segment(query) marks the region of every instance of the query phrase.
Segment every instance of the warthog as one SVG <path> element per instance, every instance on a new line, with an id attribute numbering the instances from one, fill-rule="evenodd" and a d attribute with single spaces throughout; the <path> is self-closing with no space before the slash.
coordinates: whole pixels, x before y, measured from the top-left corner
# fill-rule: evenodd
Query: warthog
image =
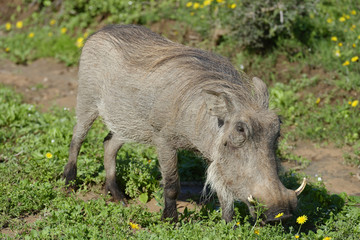
<path id="1" fill-rule="evenodd" d="M 177 149 L 189 149 L 199 151 L 208 161 L 206 185 L 216 192 L 222 209 L 222 218 L 229 222 L 233 215 L 233 204 L 235 200 L 243 200 L 251 209 L 254 199 L 267 206 L 267 221 L 272 221 L 278 213 L 283 213 L 282 218 L 288 217 L 297 206 L 297 195 L 304 189 L 304 184 L 296 191 L 286 189 L 279 179 L 276 164 L 275 149 L 280 130 L 279 117 L 268 108 L 269 100 L 267 88 L 263 81 L 256 77 L 251 78 L 235 70 L 229 61 L 217 55 L 173 42 L 158 35 L 144 27 L 132 25 L 112 25 L 104 28 L 89 37 L 83 47 L 80 62 L 76 116 L 78 121 L 74 128 L 69 153 L 69 159 L 64 171 L 67 185 L 76 178 L 77 169 L 76 164 L 80 147 L 89 129 L 96 118 L 100 115 L 110 132 L 104 140 L 104 163 L 106 174 L 105 190 L 110 192 L 115 200 L 126 203 L 124 194 L 117 186 L 115 169 L 117 152 L 125 142 L 140 142 L 156 146 L 163 181 L 165 205 L 162 216 L 163 219 L 170 218 L 175 221 L 178 217 L 176 203 L 180 188 L 177 164 Z"/>

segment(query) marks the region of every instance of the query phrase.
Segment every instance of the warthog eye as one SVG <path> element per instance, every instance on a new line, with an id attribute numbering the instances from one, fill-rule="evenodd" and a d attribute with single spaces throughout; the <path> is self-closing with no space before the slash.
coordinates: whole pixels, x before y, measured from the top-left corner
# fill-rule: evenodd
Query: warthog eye
<path id="1" fill-rule="evenodd" d="M 224 124 L 224 120 L 219 118 L 218 119 L 218 126 L 219 128 L 223 126 Z"/>
<path id="2" fill-rule="evenodd" d="M 246 134 L 246 124 L 242 122 L 238 122 L 236 126 L 236 130 L 240 133 L 242 134 Z"/>
<path id="3" fill-rule="evenodd" d="M 236 131 L 233 132 L 230 136 L 231 143 L 232 145 L 237 147 L 241 147 L 246 140 L 247 138 L 248 132 L 246 124 L 243 122 L 238 122 L 235 127 Z"/>
<path id="4" fill-rule="evenodd" d="M 237 130 L 238 132 L 243 133 L 245 132 L 245 129 L 242 127 L 238 127 Z"/>

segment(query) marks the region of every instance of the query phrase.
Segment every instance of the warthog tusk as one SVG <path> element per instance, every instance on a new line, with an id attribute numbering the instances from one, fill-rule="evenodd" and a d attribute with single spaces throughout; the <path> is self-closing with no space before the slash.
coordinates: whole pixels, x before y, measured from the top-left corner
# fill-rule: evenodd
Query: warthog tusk
<path id="1" fill-rule="evenodd" d="M 256 202 L 251 194 L 250 196 L 249 194 L 248 199 L 249 203 L 253 204 L 257 203 Z"/>
<path id="2" fill-rule="evenodd" d="M 305 178 L 303 178 L 303 181 L 301 185 L 298 189 L 295 190 L 296 195 L 299 196 L 304 189 L 306 185 L 307 179 Z"/>

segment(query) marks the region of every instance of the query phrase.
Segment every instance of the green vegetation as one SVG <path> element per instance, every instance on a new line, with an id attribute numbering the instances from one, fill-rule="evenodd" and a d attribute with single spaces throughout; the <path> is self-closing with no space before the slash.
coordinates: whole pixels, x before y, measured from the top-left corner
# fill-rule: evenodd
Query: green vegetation
<path id="1" fill-rule="evenodd" d="M 23 0 L 21 5 L 9 2 L 0 5 L 13 15 L 0 16 L 0 57 L 9 59 L 20 64 L 25 64 L 39 58 L 54 57 L 69 65 L 76 65 L 84 42 L 89 35 L 108 23 L 130 23 L 141 24 L 151 27 L 158 23 L 165 25 L 163 34 L 175 41 L 216 52 L 229 57 L 237 68 L 261 77 L 268 83 L 271 97 L 271 106 L 282 116 L 283 128 L 278 154 L 282 159 L 296 161 L 306 165 L 309 161 L 291 153 L 290 146 L 292 142 L 304 139 L 320 143 L 335 143 L 338 147 L 347 146 L 350 150 L 344 155 L 347 164 L 360 166 L 360 81 L 358 77 L 360 72 L 359 58 L 360 54 L 360 10 L 356 0 L 285 1 L 281 4 L 272 0 L 267 1 L 207 0 L 203 1 L 171 0 L 103 1 L 89 0 L 59 1 L 41 0 L 35 1 Z M 161 214 L 149 212 L 142 204 L 133 204 L 128 208 L 109 201 L 110 196 L 103 196 L 101 188 L 105 179 L 102 142 L 108 131 L 100 121 L 96 121 L 81 149 L 78 165 L 77 192 L 69 194 L 64 192 L 61 176 L 68 154 L 74 120 L 74 112 L 55 108 L 47 113 L 40 113 L 35 106 L 22 103 L 21 97 L 8 88 L 0 86 L 0 187 L 0 227 L 12 230 L 15 238 L 28 239 L 89 238 L 98 239 L 293 239 L 297 235 L 302 239 L 358 239 L 360 235 L 360 198 L 345 195 L 329 195 L 320 182 L 307 186 L 300 200 L 298 209 L 292 221 L 271 226 L 259 227 L 259 221 L 251 219 L 244 204 L 236 204 L 236 217 L 230 225 L 223 222 L 215 200 L 194 211 L 186 209 L 180 216 L 180 221 L 176 226 L 159 221 Z M 162 200 L 156 151 L 151 147 L 135 144 L 127 144 L 120 150 L 117 160 L 118 182 L 127 195 L 144 203 L 153 197 L 162 205 Z M 180 176 L 183 181 L 203 181 L 205 165 L 199 156 L 185 151 L 179 153 Z M 283 183 L 289 188 L 295 189 L 303 176 L 293 172 L 281 176 Z M 93 190 L 97 197 L 87 201 L 79 199 Z M 305 215 L 309 219 L 300 225 L 296 222 L 296 218 Z M 27 216 L 36 216 L 36 223 L 26 223 Z M 166 22 L 170 23 L 171 29 L 166 30 Z M 0 238 L 7 238 L 6 234 L 1 234 Z"/>
<path id="2" fill-rule="evenodd" d="M 305 215 L 309 218 L 301 227 L 295 222 L 296 218 L 287 223 L 282 223 L 272 226 L 259 227 L 259 220 L 252 223 L 245 204 L 237 204 L 235 220 L 230 224 L 225 224 L 221 219 L 221 213 L 215 209 L 213 201 L 195 211 L 186 210 L 180 216 L 180 221 L 176 226 L 160 221 L 160 213 L 151 213 L 144 206 L 135 204 L 125 207 L 109 201 L 109 196 L 102 196 L 98 186 L 104 184 L 105 174 L 102 163 L 103 152 L 102 147 L 102 140 L 108 132 L 99 121 L 95 123 L 88 136 L 81 151 L 78 164 L 78 177 L 77 182 L 79 189 L 76 194 L 68 194 L 63 190 L 64 182 L 61 178 L 63 167 L 67 161 L 68 144 L 71 138 L 71 130 L 74 123 L 73 113 L 63 109 L 54 109 L 48 113 L 41 113 L 32 105 L 21 103 L 21 98 L 8 88 L 0 87 L 0 111 L 6 114 L 0 115 L 0 173 L 0 188 L 2 193 L 0 197 L 0 227 L 12 229 L 15 238 L 34 239 L 74 238 L 117 239 L 166 239 L 170 238 L 181 239 L 235 239 L 256 239 L 289 239 L 298 234 L 306 239 L 320 239 L 327 237 L 346 239 L 357 239 L 360 233 L 359 223 L 360 219 L 360 210 L 357 206 L 360 202 L 360 198 L 343 195 L 329 195 L 324 187 L 320 182 L 308 185 L 300 199 L 296 217 Z M 117 160 L 119 180 L 123 184 L 129 196 L 142 199 L 144 195 L 155 196 L 161 205 L 163 200 L 159 196 L 157 161 L 153 148 L 137 145 L 127 145 L 121 149 Z M 194 157 L 184 151 L 180 155 L 181 163 L 180 168 L 181 178 L 190 179 L 186 173 L 190 166 L 194 169 L 201 169 L 201 162 L 193 168 Z M 295 173 L 288 173 L 282 176 L 283 183 L 289 188 L 296 188 L 301 177 Z M 94 190 L 98 198 L 86 201 L 79 199 L 80 196 Z M 38 220 L 34 223 L 27 223 L 22 219 L 34 214 Z M 8 235 L 1 234 L 2 239 Z"/>

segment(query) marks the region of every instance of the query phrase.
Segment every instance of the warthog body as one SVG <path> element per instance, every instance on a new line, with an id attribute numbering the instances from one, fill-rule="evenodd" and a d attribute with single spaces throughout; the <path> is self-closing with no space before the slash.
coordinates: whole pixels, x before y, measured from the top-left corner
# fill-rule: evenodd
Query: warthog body
<path id="1" fill-rule="evenodd" d="M 233 215 L 233 200 L 243 200 L 250 208 L 253 197 L 268 207 L 266 214 L 268 221 L 273 220 L 275 215 L 282 212 L 284 217 L 289 216 L 291 211 L 295 209 L 297 204 L 296 192 L 285 188 L 279 179 L 276 165 L 275 148 L 280 129 L 280 122 L 278 116 L 268 109 L 269 98 L 265 84 L 258 78 L 250 78 L 236 71 L 229 61 L 217 55 L 178 44 L 164 38 L 143 27 L 132 25 L 106 27 L 89 37 L 83 48 L 79 68 L 79 80 L 76 115 L 77 123 L 74 129 L 69 154 L 69 161 L 65 167 L 64 175 L 67 184 L 76 178 L 76 162 L 80 147 L 89 129 L 96 118 L 100 115 L 110 132 L 104 141 L 104 162 L 106 173 L 105 191 L 110 191 L 115 200 L 126 202 L 123 192 L 116 185 L 115 162 L 116 156 L 123 143 L 132 141 L 155 145 L 157 149 L 159 162 L 163 180 L 165 205 L 162 217 L 177 220 L 176 200 L 180 190 L 176 153 L 178 149 L 193 149 L 199 151 L 209 162 L 206 183 L 217 193 L 222 209 L 223 220 L 230 221 Z"/>

